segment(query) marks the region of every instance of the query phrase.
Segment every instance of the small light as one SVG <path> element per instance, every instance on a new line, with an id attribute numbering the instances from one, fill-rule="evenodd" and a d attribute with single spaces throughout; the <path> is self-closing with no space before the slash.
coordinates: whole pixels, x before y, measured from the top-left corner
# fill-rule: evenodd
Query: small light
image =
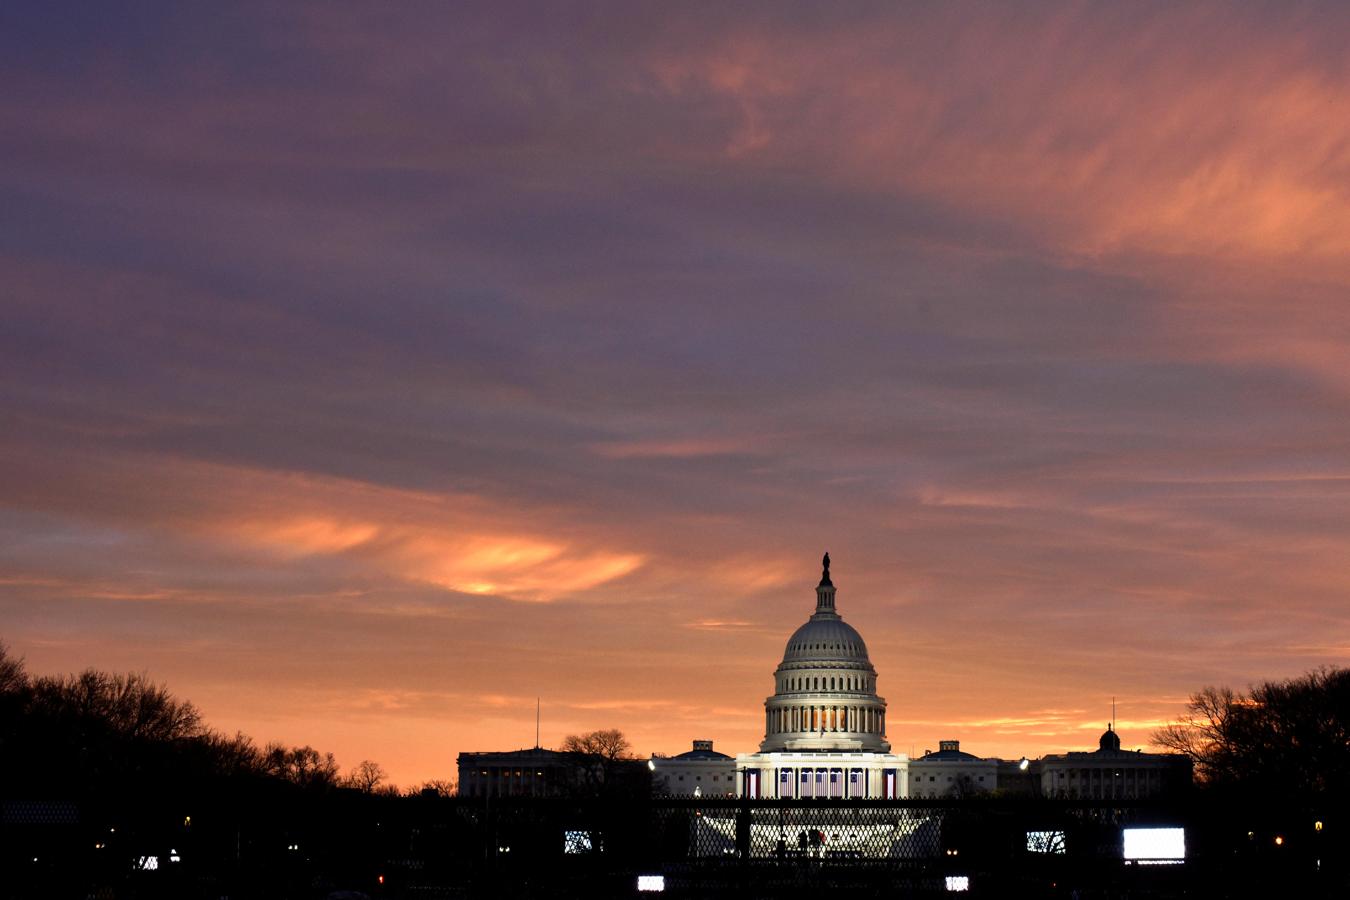
<path id="1" fill-rule="evenodd" d="M 1320 832 L 1324 829 L 1324 823 L 1320 820 L 1314 821 L 1314 830 Z"/>
<path id="2" fill-rule="evenodd" d="M 383 885 L 385 882 L 385 878 L 381 873 L 377 879 L 378 884 Z"/>
<path id="3" fill-rule="evenodd" d="M 184 818 L 184 827 L 190 827 L 192 823 L 192 819 L 190 815 L 186 815 Z"/>
<path id="4" fill-rule="evenodd" d="M 649 759 L 647 765 L 650 771 L 655 771 L 655 766 L 654 761 Z"/>
<path id="5" fill-rule="evenodd" d="M 1019 770 L 1024 772 L 1028 770 L 1029 766 L 1029 759 L 1023 757 L 1019 762 L 1018 766 Z"/>
<path id="6" fill-rule="evenodd" d="M 664 875 L 639 875 L 637 878 L 637 890 L 640 892 L 664 892 L 665 888 Z"/>
<path id="7" fill-rule="evenodd" d="M 1284 842 L 1283 836 L 1278 835 L 1274 837 L 1274 842 L 1276 846 L 1282 846 Z"/>

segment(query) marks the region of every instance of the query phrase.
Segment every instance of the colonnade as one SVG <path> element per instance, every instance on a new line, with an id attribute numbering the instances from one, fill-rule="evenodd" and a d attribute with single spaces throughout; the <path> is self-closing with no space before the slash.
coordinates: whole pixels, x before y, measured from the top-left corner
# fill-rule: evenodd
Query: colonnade
<path id="1" fill-rule="evenodd" d="M 766 712 L 766 734 L 800 732 L 841 732 L 885 734 L 885 710 L 866 706 L 834 705 L 795 705 L 769 708 Z"/>

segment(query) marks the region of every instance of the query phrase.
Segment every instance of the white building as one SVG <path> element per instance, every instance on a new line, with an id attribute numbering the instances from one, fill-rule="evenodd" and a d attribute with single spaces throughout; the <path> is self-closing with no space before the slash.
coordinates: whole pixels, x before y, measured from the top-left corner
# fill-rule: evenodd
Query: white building
<path id="1" fill-rule="evenodd" d="M 908 796 L 918 798 L 956 798 L 992 792 L 998 785 L 998 771 L 1001 760 L 993 758 L 981 758 L 961 750 L 958 740 L 944 740 L 939 742 L 939 750 L 926 752 L 923 756 L 910 761 Z"/>
<path id="2" fill-rule="evenodd" d="M 775 671 L 775 693 L 765 700 L 765 738 L 758 752 L 736 756 L 738 794 L 758 798 L 896 798 L 906 796 L 908 757 L 891 753 L 886 736 L 886 701 L 876 694 L 877 675 L 862 637 L 838 615 L 826 553 L 821 583 L 816 588 L 816 611 L 787 641 L 783 659 Z"/>
<path id="3" fill-rule="evenodd" d="M 736 762 L 731 756 L 714 750 L 712 740 L 693 740 L 693 749 L 672 757 L 653 756 L 649 762 L 652 775 L 652 792 L 658 796 L 703 796 L 712 797 L 735 796 Z"/>
<path id="4" fill-rule="evenodd" d="M 1040 762 L 1042 795 L 1046 796 L 1091 799 L 1137 799 L 1173 793 L 1189 787 L 1192 780 L 1192 766 L 1188 757 L 1180 754 L 1156 754 L 1121 749 L 1121 740 L 1109 724 L 1107 729 L 1100 737 L 1098 750 L 1045 756 Z"/>

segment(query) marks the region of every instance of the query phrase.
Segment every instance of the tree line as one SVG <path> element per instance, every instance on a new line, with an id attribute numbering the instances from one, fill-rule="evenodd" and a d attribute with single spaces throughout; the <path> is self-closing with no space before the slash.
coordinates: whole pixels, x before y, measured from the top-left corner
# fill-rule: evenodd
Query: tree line
<path id="1" fill-rule="evenodd" d="M 37 795 L 96 793 L 113 786 L 130 791 L 153 785 L 241 779 L 311 791 L 348 787 L 368 793 L 397 793 L 380 764 L 365 759 L 343 774 L 332 752 L 274 742 L 259 746 L 244 733 L 224 734 L 209 727 L 193 703 L 179 699 L 143 673 L 111 673 L 90 669 L 70 675 L 34 676 L 0 642 L 0 757 Z M 1153 734 L 1154 744 L 1190 757 L 1201 786 L 1287 796 L 1350 796 L 1350 669 L 1322 668 L 1288 680 L 1262 682 L 1245 690 L 1207 686 L 1191 696 L 1183 717 Z M 585 793 L 605 793 L 623 784 L 633 770 L 629 744 L 621 732 L 611 729 L 566 737 L 562 748 L 575 762 L 578 786 Z M 411 793 L 453 794 L 453 782 L 436 781 L 415 787 Z"/>
<path id="2" fill-rule="evenodd" d="M 1344 797 L 1350 794 L 1350 669 L 1321 668 L 1287 680 L 1261 682 L 1242 692 L 1226 687 L 1206 687 L 1192 695 L 1181 719 L 1153 733 L 1154 744 L 1190 757 L 1201 785 L 1217 789 L 1237 788 L 1257 796 L 1305 797 Z"/>
<path id="3" fill-rule="evenodd" d="M 260 746 L 240 731 L 230 736 L 209 728 L 193 703 L 179 699 L 143 673 L 111 673 L 90 669 L 70 675 L 34 676 L 0 642 L 0 755 L 12 772 L 18 772 L 35 796 L 104 793 L 113 788 L 125 792 L 152 789 L 155 784 L 196 785 L 224 780 L 282 784 L 309 791 L 348 787 L 370 793 L 397 793 L 378 762 L 364 760 L 343 774 L 332 752 L 274 742 Z M 444 781 L 422 786 L 437 793 L 448 793 L 452 787 Z"/>

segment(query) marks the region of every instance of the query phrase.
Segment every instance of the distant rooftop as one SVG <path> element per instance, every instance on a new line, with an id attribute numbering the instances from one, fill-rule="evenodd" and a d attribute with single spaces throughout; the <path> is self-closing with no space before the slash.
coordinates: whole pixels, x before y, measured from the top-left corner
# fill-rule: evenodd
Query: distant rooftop
<path id="1" fill-rule="evenodd" d="M 958 740 L 944 740 L 939 742 L 939 751 L 928 751 L 915 762 L 926 761 L 934 762 L 953 761 L 981 761 L 981 758 L 969 753 L 960 750 Z"/>
<path id="2" fill-rule="evenodd" d="M 692 750 L 679 754 L 672 758 L 682 760 L 713 759 L 728 760 L 732 757 L 713 749 L 713 740 L 694 740 Z"/>

